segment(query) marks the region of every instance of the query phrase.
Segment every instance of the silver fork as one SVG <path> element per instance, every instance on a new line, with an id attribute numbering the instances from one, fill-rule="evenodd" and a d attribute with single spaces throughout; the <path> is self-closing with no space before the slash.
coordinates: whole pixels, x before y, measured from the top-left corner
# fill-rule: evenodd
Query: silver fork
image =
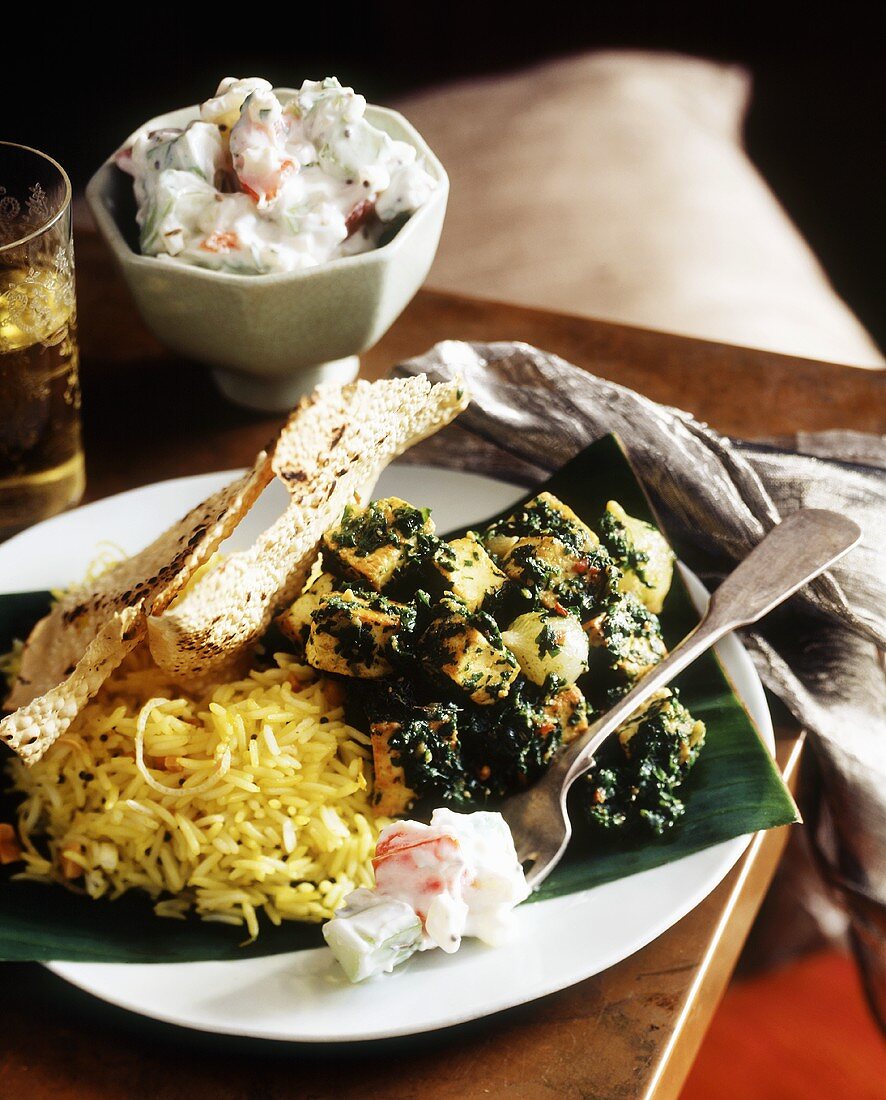
<path id="1" fill-rule="evenodd" d="M 529 886 L 535 890 L 561 860 L 572 832 L 566 806 L 567 793 L 575 780 L 589 770 L 602 743 L 646 701 L 722 637 L 738 627 L 756 622 L 849 551 L 861 538 L 861 528 L 847 517 L 827 510 L 807 509 L 793 513 L 771 531 L 714 592 L 704 618 L 661 663 L 648 672 L 615 706 L 557 755 L 547 773 L 526 791 L 507 799 L 501 810 L 512 832 L 519 859 L 527 868 L 526 876 Z"/>

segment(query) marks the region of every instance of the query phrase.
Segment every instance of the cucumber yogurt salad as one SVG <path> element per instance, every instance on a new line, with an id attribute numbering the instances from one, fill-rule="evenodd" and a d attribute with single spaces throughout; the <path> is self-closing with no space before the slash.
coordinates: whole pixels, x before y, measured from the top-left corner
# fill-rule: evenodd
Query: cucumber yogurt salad
<path id="1" fill-rule="evenodd" d="M 321 81 L 306 80 L 299 91 L 281 100 L 264 78 L 227 78 L 200 108 L 200 118 L 182 129 L 164 129 L 141 133 L 117 155 L 117 165 L 133 177 L 141 253 L 169 261 L 240 274 L 254 275 L 294 271 L 376 248 L 387 226 L 421 208 L 437 186 L 412 145 L 391 138 L 365 119 L 366 100 L 332 76 Z"/>

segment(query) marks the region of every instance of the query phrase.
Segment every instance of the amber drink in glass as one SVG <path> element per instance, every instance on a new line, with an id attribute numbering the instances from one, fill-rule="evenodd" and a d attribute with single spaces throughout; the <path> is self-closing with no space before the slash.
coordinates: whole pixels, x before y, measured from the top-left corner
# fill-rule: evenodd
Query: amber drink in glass
<path id="1" fill-rule="evenodd" d="M 24 146 L 0 141 L 0 540 L 79 501 L 84 489 L 84 464 L 81 444 L 80 407 L 70 183 L 64 170 L 52 158 Z"/>

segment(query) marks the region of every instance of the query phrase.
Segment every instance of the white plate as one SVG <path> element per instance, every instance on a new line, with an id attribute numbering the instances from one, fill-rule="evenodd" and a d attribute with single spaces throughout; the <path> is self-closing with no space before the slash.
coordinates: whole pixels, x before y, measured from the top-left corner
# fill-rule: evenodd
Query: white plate
<path id="1" fill-rule="evenodd" d="M 425 1032 L 491 1014 L 572 985 L 628 957 L 677 922 L 715 888 L 742 854 L 751 838 L 743 836 L 655 869 L 568 896 L 525 906 L 518 911 L 518 935 L 511 945 L 494 950 L 468 942 L 455 957 L 433 951 L 414 958 L 392 975 L 354 987 L 343 979 L 324 948 L 240 961 L 175 964 L 93 964 L 62 962 L 47 964 L 54 973 L 105 1001 L 162 1021 L 206 1031 L 277 1040 L 318 1042 L 364 1040 Z M 110 540 L 129 553 L 138 550 L 167 525 L 232 477 L 231 472 L 172 480 L 124 493 L 58 516 L 13 538 L 0 548 L 0 592 L 55 587 L 81 579 L 102 540 Z M 423 467 L 395 466 L 382 476 L 377 492 L 432 506 L 440 530 L 482 520 L 520 498 L 520 488 L 483 477 Z M 760 681 L 739 642 L 730 636 L 718 646 L 719 656 L 770 751 L 774 748 L 772 726 Z M 246 544 L 277 515 L 284 498 L 282 489 L 272 485 L 228 543 L 230 549 Z M 704 602 L 706 593 L 694 576 L 688 578 L 695 600 Z"/>

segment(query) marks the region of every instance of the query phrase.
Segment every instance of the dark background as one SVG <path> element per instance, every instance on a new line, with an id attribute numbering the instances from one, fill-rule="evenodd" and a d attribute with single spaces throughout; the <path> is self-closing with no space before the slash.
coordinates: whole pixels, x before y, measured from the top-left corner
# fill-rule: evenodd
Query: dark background
<path id="1" fill-rule="evenodd" d="M 708 4 L 605 2 L 531 4 L 491 2 L 418 3 L 328 4 L 250 7 L 152 8 L 80 8 L 65 22 L 50 21 L 32 50 L 26 36 L 5 52 L 0 79 L 3 105 L 2 137 L 38 146 L 61 160 L 80 189 L 101 160 L 133 129 L 150 116 L 209 97 L 222 75 L 261 75 L 282 86 L 334 74 L 376 102 L 453 77 L 499 71 L 585 49 L 621 47 L 678 51 L 744 64 L 753 72 L 755 90 L 746 133 L 749 153 L 816 252 L 834 284 L 882 346 L 886 341 L 883 266 L 883 218 L 884 56 L 879 4 L 742 4 L 723 1 Z"/>

